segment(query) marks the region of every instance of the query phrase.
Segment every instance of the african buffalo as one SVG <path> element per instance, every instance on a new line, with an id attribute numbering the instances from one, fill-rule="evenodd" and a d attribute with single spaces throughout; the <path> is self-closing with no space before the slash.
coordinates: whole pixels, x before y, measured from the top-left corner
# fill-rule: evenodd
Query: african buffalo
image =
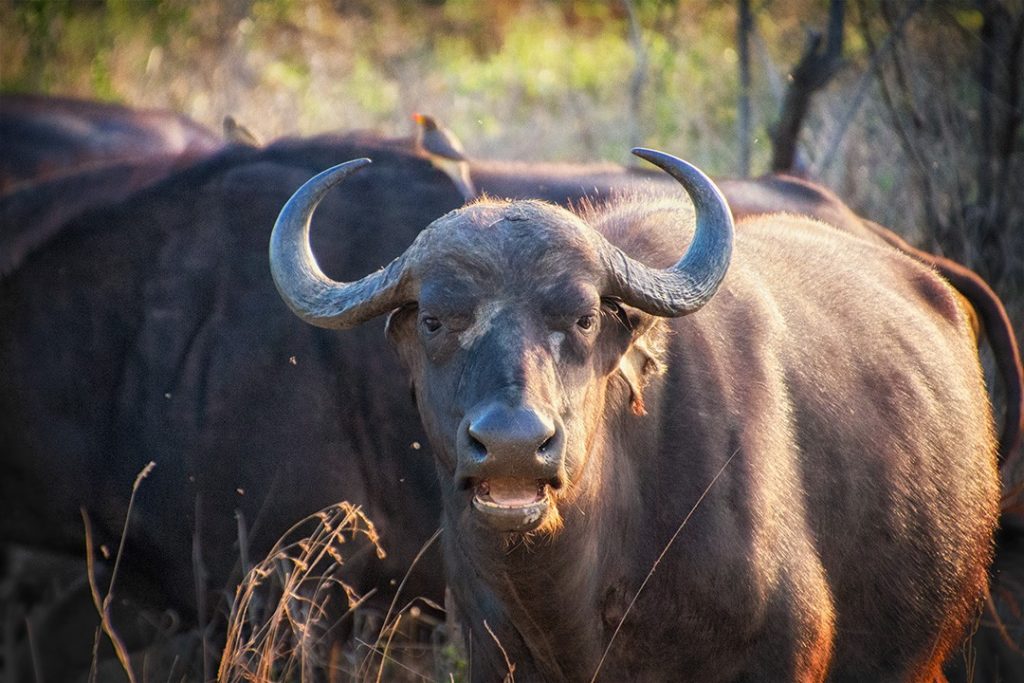
<path id="1" fill-rule="evenodd" d="M 409 141 L 350 135 L 279 141 L 264 150 L 233 149 L 192 159 L 188 168 L 175 156 L 105 164 L 23 184 L 0 199 L 0 410 L 0 491 L 6 512 L 0 519 L 0 543 L 18 542 L 80 553 L 84 547 L 79 505 L 100 521 L 99 540 L 110 545 L 117 537 L 133 478 L 149 458 L 159 463 L 140 490 L 120 585 L 133 581 L 150 582 L 164 594 L 150 602 L 187 611 L 196 609 L 191 546 L 198 545 L 212 604 L 238 573 L 236 508 L 251 533 L 250 559 L 256 559 L 293 520 L 341 497 L 364 503 L 381 529 L 390 556 L 386 566 L 348 566 L 362 590 L 377 587 L 386 601 L 388 581 L 401 578 L 441 510 L 430 452 L 392 350 L 376 350 L 382 330 L 369 328 L 341 337 L 305 328 L 267 298 L 271 282 L 262 265 L 265 233 L 285 198 L 312 172 L 354 156 L 373 155 L 376 172 L 345 189 L 378 198 L 378 210 L 332 215 L 333 198 L 317 218 L 332 230 L 316 234 L 317 251 L 328 273 L 345 279 L 385 264 L 433 218 L 462 204 L 450 181 L 409 149 Z M 546 165 L 480 161 L 475 176 L 489 194 L 548 198 L 562 203 L 606 199 L 651 183 L 675 189 L 663 176 L 613 165 Z M 429 558 L 420 563 L 405 594 L 440 598 L 441 579 Z M 269 403 L 282 399 L 294 406 L 280 415 Z M 419 522 L 402 535 L 410 508 Z M 303 401 L 314 396 L 317 408 L 310 413 Z M 66 661 L 68 641 L 56 645 Z"/>
<path id="2" fill-rule="evenodd" d="M 174 609 L 194 624 L 199 606 L 224 613 L 241 566 L 240 527 L 248 532 L 248 561 L 258 560 L 294 521 L 342 499 L 361 505 L 379 529 L 388 557 L 381 563 L 369 557 L 346 558 L 346 576 L 361 593 L 376 589 L 373 601 L 385 607 L 418 550 L 437 528 L 440 505 L 432 459 L 396 355 L 380 352 L 384 324 L 346 336 L 302 326 L 276 297 L 265 263 L 265 242 L 281 204 L 313 172 L 355 155 L 374 154 L 382 172 L 348 188 L 353 193 L 338 209 L 364 195 L 376 205 L 361 215 L 336 214 L 318 247 L 328 271 L 345 278 L 388 263 L 430 221 L 422 216 L 444 213 L 462 204 L 456 189 L 425 161 L 366 139 L 323 138 L 281 142 L 259 150 L 237 145 L 115 202 L 102 204 L 74 217 L 0 281 L 0 495 L 0 542 L 82 554 L 85 545 L 80 507 L 89 511 L 99 543 L 116 548 L 134 478 L 151 459 L 157 466 L 139 487 L 118 585 L 122 596 L 136 583 L 147 589 L 139 601 Z M 409 578 L 402 595 L 444 600 L 439 558 L 428 553 Z M 48 667 L 63 664 L 70 646 L 64 642 Z M 85 633 L 86 663 L 93 639 Z M 56 673 L 45 680 L 72 680 Z M 37 645 L 50 634 L 37 632 Z"/>
<path id="3" fill-rule="evenodd" d="M 389 335 L 408 369 L 441 482 L 446 574 L 469 634 L 474 679 L 567 680 L 933 680 L 973 619 L 986 589 L 1000 495 L 992 421 L 970 324 L 950 285 L 910 257 L 807 219 L 783 215 L 745 220 L 735 235 L 727 203 L 713 183 L 687 163 L 656 151 L 636 151 L 682 183 L 696 209 L 664 196 L 632 196 L 574 213 L 539 201 L 482 200 L 434 221 L 388 266 L 352 283 L 335 281 L 320 270 L 309 243 L 311 213 L 329 190 L 368 162 L 352 161 L 319 174 L 296 192 L 281 211 L 271 240 L 270 263 L 279 291 L 298 316 L 319 327 L 346 329 L 387 313 Z M 352 210 L 364 213 L 372 200 L 361 197 Z"/>
<path id="4" fill-rule="evenodd" d="M 360 216 L 323 217 L 336 229 L 317 248 L 328 271 L 346 278 L 387 263 L 433 218 L 463 203 L 451 181 L 399 141 L 358 134 L 278 141 L 264 149 L 230 148 L 183 163 L 175 156 L 105 163 L 19 184 L 0 198 L 0 496 L 0 543 L 82 554 L 85 546 L 80 507 L 90 512 L 99 543 L 115 548 L 133 480 L 149 460 L 158 464 L 138 493 L 118 593 L 134 592 L 139 602 L 185 613 L 220 610 L 240 574 L 239 524 L 248 528 L 248 561 L 257 560 L 294 521 L 340 499 L 362 504 L 379 529 L 389 556 L 384 564 L 348 562 L 347 575 L 360 591 L 378 590 L 374 601 L 386 605 L 393 580 L 403 578 L 414 554 L 435 529 L 441 506 L 429 449 L 395 354 L 389 349 L 379 351 L 382 327 L 343 337 L 303 327 L 272 296 L 271 279 L 263 266 L 266 235 L 283 201 L 314 171 L 353 156 L 374 155 L 379 172 L 351 191 L 378 197 L 381 207 Z M 441 563 L 428 555 L 403 591 L 442 602 Z M 46 666 L 71 665 L 70 644 L 62 638 L 59 658 L 47 658 Z M 55 669 L 46 679 L 65 680 L 66 670 Z M 37 643 L 46 650 L 51 633 L 41 632 Z M 314 397 L 319 408 L 310 412 L 307 397 Z M 87 662 L 92 632 L 84 640 Z"/>
<path id="5" fill-rule="evenodd" d="M 196 159 L 223 148 L 223 140 L 204 127 L 185 117 L 168 111 L 136 109 L 113 104 L 50 96 L 6 93 L 0 96 L 0 137 L 3 141 L 3 155 L 0 159 L 0 193 L 7 192 L 25 182 L 42 180 L 66 173 L 112 163 L 136 162 L 156 157 L 177 157 L 183 159 Z"/>

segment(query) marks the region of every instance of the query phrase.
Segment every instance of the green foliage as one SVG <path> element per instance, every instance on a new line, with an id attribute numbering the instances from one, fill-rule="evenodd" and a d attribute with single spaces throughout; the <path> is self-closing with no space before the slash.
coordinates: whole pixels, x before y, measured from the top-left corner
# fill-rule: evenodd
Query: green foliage
<path id="1" fill-rule="evenodd" d="M 440 662 L 439 668 L 449 677 L 443 679 L 454 683 L 463 683 L 470 680 L 469 673 L 469 663 L 462 647 L 453 643 L 447 643 L 441 646 L 437 655 Z"/>
<path id="2" fill-rule="evenodd" d="M 300 10 L 300 3 L 295 0 L 257 0 L 252 4 L 251 15 L 255 21 L 272 24 L 279 23 L 292 23 L 292 18 L 294 14 Z"/>
<path id="3" fill-rule="evenodd" d="M 355 103 L 368 112 L 377 116 L 385 116 L 396 108 L 398 97 L 397 86 L 384 75 L 377 66 L 362 55 L 356 57 L 355 62 L 348 76 L 346 91 Z"/>

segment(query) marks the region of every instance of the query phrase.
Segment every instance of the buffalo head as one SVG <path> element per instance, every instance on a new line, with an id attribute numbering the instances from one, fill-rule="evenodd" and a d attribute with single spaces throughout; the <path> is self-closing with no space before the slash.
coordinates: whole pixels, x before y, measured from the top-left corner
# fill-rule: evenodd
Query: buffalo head
<path id="1" fill-rule="evenodd" d="M 725 200 L 707 176 L 685 162 L 661 152 L 638 149 L 634 153 L 664 169 L 681 183 L 696 205 L 696 231 L 687 253 L 672 267 L 658 270 L 632 259 L 594 230 L 579 215 L 540 201 L 481 201 L 445 215 L 425 229 L 403 255 L 381 270 L 351 284 L 332 281 L 319 269 L 308 242 L 312 211 L 327 191 L 370 161 L 354 160 L 321 173 L 300 188 L 281 211 L 270 244 L 272 272 L 282 297 L 301 318 L 320 327 L 345 328 L 389 312 L 389 334 L 410 372 L 422 418 L 437 455 L 448 510 L 456 519 L 505 532 L 552 531 L 559 527 L 559 507 L 584 493 L 589 456 L 599 447 L 606 386 L 638 335 L 649 327 L 650 316 L 683 316 L 700 308 L 712 297 L 725 275 L 731 255 L 733 223 Z"/>

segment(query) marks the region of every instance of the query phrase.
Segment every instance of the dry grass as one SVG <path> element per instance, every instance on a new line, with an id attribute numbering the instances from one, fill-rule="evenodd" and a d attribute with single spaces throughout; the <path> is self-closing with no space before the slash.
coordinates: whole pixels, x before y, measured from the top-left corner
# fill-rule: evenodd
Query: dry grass
<path id="1" fill-rule="evenodd" d="M 444 610 L 424 597 L 412 600 L 401 609 L 396 609 L 404 582 L 400 583 L 384 618 L 368 604 L 374 590 L 361 594 L 345 580 L 346 551 L 356 552 L 362 544 L 368 544 L 379 560 L 387 556 L 372 522 L 359 508 L 343 501 L 311 516 L 294 526 L 248 574 L 237 589 L 228 625 L 227 641 L 218 670 L 218 681 L 225 683 L 351 681 L 433 680 L 425 666 L 440 657 L 440 641 L 422 642 L 423 628 L 434 629 L 440 622 L 429 617 L 421 605 L 436 613 Z M 424 547 L 423 551 L 439 536 L 439 531 Z"/>
<path id="2" fill-rule="evenodd" d="M 338 625 L 329 618 L 335 602 L 341 600 L 340 618 L 346 617 L 370 596 L 360 595 L 340 577 L 345 561 L 340 548 L 361 539 L 372 545 L 378 558 L 384 559 L 385 553 L 373 524 L 359 508 L 343 502 L 319 512 L 296 525 L 271 551 L 267 557 L 253 567 L 238 587 L 229 622 L 227 642 L 218 671 L 218 679 L 224 683 L 235 682 L 314 680 L 314 672 L 334 666 L 332 630 Z M 288 539 L 305 526 L 312 526 L 312 532 L 295 541 Z"/>
<path id="3" fill-rule="evenodd" d="M 175 618 L 161 630 L 140 637 L 139 622 L 152 624 L 173 614 L 143 607 L 110 580 L 118 576 L 100 556 L 91 552 L 80 574 L 73 566 L 68 568 L 67 586 L 25 604 L 16 596 L 23 591 L 16 584 L 39 580 L 38 571 L 54 563 L 43 556 L 29 561 L 27 576 L 19 572 L 0 581 L 0 595 L 4 600 L 0 638 L 0 681 L 52 682 L 55 678 L 47 673 L 47 658 L 71 648 L 83 652 L 85 659 L 61 680 L 89 683 L 289 682 L 466 681 L 465 655 L 441 606 L 424 597 L 402 598 L 405 580 L 392 582 L 390 604 L 372 589 L 359 594 L 345 574 L 367 576 L 385 553 L 374 525 L 359 508 L 342 501 L 297 523 L 248 574 L 236 590 L 230 615 L 214 615 L 208 626 Z M 428 547 L 440 536 L 440 529 L 426 544 L 407 570 L 411 572 Z M 70 630 L 55 622 L 52 615 L 82 624 Z M 220 655 L 220 667 L 206 667 L 206 658 Z M 69 605 L 80 615 L 92 613 L 92 619 L 69 617 Z M 94 539 L 89 518 L 85 516 L 91 548 Z M 79 583 L 85 585 L 84 594 L 72 588 Z"/>

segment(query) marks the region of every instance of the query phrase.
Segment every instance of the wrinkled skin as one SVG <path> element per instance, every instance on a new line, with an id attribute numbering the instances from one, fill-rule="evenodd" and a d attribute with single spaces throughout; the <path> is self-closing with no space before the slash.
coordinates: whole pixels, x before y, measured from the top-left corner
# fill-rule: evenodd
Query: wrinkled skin
<path id="1" fill-rule="evenodd" d="M 479 473 L 457 455 L 463 423 L 491 401 L 538 409 L 554 428 L 552 453 L 563 452 L 564 463 L 541 463 L 534 479 L 545 479 L 555 491 L 579 477 L 595 444 L 586 427 L 597 418 L 604 394 L 597 381 L 615 368 L 630 342 L 629 322 L 623 309 L 601 299 L 595 286 L 582 277 L 568 283 L 553 267 L 550 279 L 545 264 L 561 261 L 573 242 L 557 234 L 537 236 L 534 211 L 524 211 L 524 217 L 511 220 L 508 232 L 487 231 L 463 232 L 455 221 L 438 223 L 435 242 L 428 243 L 434 255 L 421 275 L 425 283 L 416 305 L 394 313 L 389 324 L 390 336 L 398 342 L 412 338 L 421 340 L 422 355 L 414 353 L 408 344 L 399 343 L 399 349 L 414 372 L 413 382 L 425 427 L 435 449 L 448 494 L 461 496 Z M 597 280 L 598 263 L 594 253 L 573 254 L 575 266 Z M 473 212 L 477 226 L 502 219 L 502 211 L 481 208 Z M 495 477 L 524 476 L 531 463 L 512 463 L 519 470 L 491 473 Z M 505 255 L 522 253 L 511 268 L 497 268 Z M 538 526 L 557 528 L 554 509 Z M 515 270 L 517 262 L 539 264 L 539 269 Z M 532 320 L 522 311 L 538 309 L 543 321 Z M 601 336 L 595 334 L 603 319 L 611 331 Z M 515 360 L 507 363 L 495 360 L 505 356 Z M 558 360 L 543 351 L 553 348 Z"/>
<path id="2" fill-rule="evenodd" d="M 586 222 L 641 261 L 663 268 L 675 261 L 687 240 L 688 210 L 672 200 L 653 198 L 619 202 L 581 218 L 537 203 L 482 202 L 450 214 L 420 235 L 409 257 L 410 300 L 391 316 L 389 331 L 412 378 L 442 487 L 445 557 L 449 582 L 470 633 L 473 676 L 480 681 L 501 679 L 510 660 L 523 680 L 589 680 L 619 623 L 623 627 L 600 671 L 604 680 L 931 680 L 964 634 L 985 592 L 998 499 L 995 442 L 972 331 L 953 291 L 929 270 L 896 252 L 797 217 L 755 219 L 738 225 L 733 263 L 720 292 L 699 312 L 665 323 L 607 296 Z M 628 614 L 630 602 L 664 549 L 657 572 Z M 510 416 L 501 435 L 484 419 L 493 412 Z M 495 513 L 494 502 L 524 513 L 518 521 Z M 672 546 L 665 547 L 690 510 L 696 511 Z"/>

